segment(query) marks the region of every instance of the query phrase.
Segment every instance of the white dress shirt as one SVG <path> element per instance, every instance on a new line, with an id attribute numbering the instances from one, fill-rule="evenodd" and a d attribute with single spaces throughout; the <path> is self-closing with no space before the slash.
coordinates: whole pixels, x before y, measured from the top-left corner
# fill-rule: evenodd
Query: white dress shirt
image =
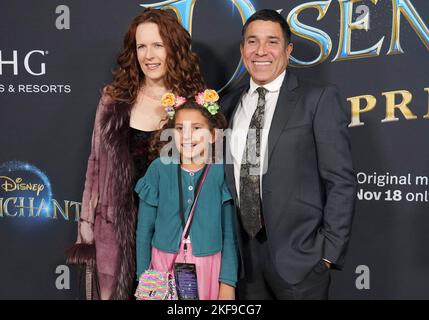
<path id="1" fill-rule="evenodd" d="M 250 87 L 248 92 L 243 95 L 233 119 L 230 145 L 232 158 L 234 166 L 234 174 L 238 199 L 240 196 L 240 174 L 242 159 L 246 144 L 248 130 L 250 125 L 251 119 L 256 109 L 259 96 L 258 92 L 255 90 L 260 86 L 250 79 Z M 286 70 L 271 82 L 263 86 L 267 91 L 265 97 L 266 102 L 265 106 L 264 123 L 261 140 L 261 146 L 260 173 L 261 177 L 260 182 L 260 195 L 262 199 L 262 177 L 266 171 L 263 166 L 268 165 L 267 156 L 268 136 L 273 116 L 275 111 L 280 90 L 286 74 Z"/>

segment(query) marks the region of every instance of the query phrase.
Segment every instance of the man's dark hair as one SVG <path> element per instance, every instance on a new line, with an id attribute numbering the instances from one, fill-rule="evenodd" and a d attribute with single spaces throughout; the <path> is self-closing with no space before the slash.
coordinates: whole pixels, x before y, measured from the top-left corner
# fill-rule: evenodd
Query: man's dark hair
<path id="1" fill-rule="evenodd" d="M 270 21 L 277 23 L 279 23 L 282 29 L 286 46 L 288 44 L 291 42 L 291 31 L 289 26 L 285 18 L 276 11 L 271 9 L 263 9 L 256 12 L 247 20 L 242 29 L 242 45 L 244 42 L 244 37 L 247 29 L 250 23 L 257 20 Z"/>

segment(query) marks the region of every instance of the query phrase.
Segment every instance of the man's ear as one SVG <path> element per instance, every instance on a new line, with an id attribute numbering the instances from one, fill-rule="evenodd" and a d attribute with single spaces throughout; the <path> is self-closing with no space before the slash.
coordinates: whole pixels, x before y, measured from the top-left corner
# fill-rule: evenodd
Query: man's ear
<path id="1" fill-rule="evenodd" d="M 292 52 L 294 47 L 293 44 L 294 43 L 289 43 L 286 48 L 285 48 L 288 59 L 289 59 L 290 56 Z"/>

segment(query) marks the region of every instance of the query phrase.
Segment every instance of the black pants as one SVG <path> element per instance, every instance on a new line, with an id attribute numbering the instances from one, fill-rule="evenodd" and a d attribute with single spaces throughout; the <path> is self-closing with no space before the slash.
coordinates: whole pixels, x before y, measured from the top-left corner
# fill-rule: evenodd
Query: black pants
<path id="1" fill-rule="evenodd" d="M 243 260 L 245 267 L 245 274 L 244 278 L 239 280 L 238 285 L 238 299 L 245 300 L 272 300 L 276 299 L 283 300 L 323 300 L 328 299 L 328 293 L 330 282 L 330 271 L 321 260 L 302 281 L 294 285 L 287 283 L 277 272 L 270 254 L 265 231 L 264 229 L 253 239 L 243 234 Z"/>

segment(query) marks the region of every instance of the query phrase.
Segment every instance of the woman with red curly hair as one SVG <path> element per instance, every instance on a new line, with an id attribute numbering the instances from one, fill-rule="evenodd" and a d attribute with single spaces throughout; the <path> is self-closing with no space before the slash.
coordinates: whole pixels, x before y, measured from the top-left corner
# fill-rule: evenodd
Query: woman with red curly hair
<path id="1" fill-rule="evenodd" d="M 76 244 L 67 251 L 69 263 L 85 264 L 87 268 L 86 292 L 88 299 L 130 299 L 135 289 L 135 238 L 137 197 L 133 190 L 136 180 L 144 175 L 152 159 L 149 152 L 149 140 L 168 120 L 167 114 L 161 104 L 161 97 L 168 91 L 184 97 L 191 97 L 203 90 L 204 84 L 200 73 L 198 57 L 191 50 L 191 37 L 172 14 L 166 11 L 151 9 L 146 9 L 132 21 L 125 36 L 122 50 L 118 57 L 113 81 L 104 88 L 97 110 L 92 140 L 92 148 L 88 163 Z"/>

